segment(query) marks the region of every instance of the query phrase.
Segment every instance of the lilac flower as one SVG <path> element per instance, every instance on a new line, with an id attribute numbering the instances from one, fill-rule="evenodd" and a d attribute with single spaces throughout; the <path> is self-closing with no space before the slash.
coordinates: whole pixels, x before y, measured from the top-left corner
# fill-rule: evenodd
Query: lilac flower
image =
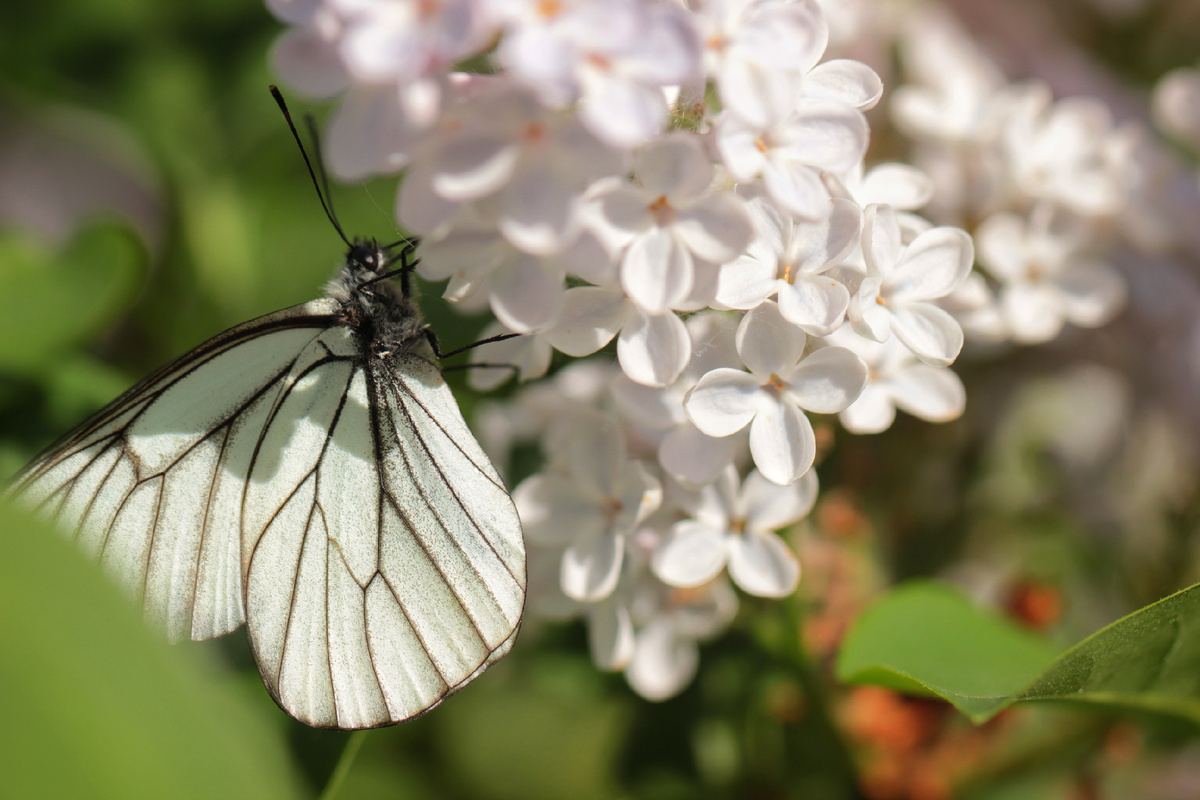
<path id="1" fill-rule="evenodd" d="M 810 469 L 816 454 L 814 431 L 803 410 L 833 414 L 849 406 L 859 396 L 867 380 L 867 368 L 859 358 L 843 347 L 826 347 L 805 356 L 806 335 L 783 318 L 775 304 L 768 301 L 747 313 L 739 327 L 737 337 L 738 353 L 751 372 L 725 368 L 716 369 L 706 373 L 688 393 L 683 404 L 689 417 L 700 431 L 711 436 L 728 436 L 750 425 L 750 451 L 760 472 L 770 481 L 786 486 L 802 476 Z"/>

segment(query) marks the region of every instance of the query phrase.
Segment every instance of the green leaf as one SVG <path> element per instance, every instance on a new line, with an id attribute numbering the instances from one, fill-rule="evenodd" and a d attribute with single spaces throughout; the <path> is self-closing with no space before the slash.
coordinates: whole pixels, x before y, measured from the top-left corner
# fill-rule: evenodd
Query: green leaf
<path id="1" fill-rule="evenodd" d="M 1200 585 L 1193 586 L 1122 618 L 1058 656 L 1052 644 L 983 609 L 949 587 L 918 582 L 892 591 L 865 611 L 847 637 L 837 662 L 838 679 L 852 683 L 869 683 L 905 691 L 930 694 L 946 699 L 975 721 L 982 722 L 1016 702 L 1053 701 L 1170 714 L 1200 725 Z"/>
<path id="2" fill-rule="evenodd" d="M 209 644 L 171 646 L 155 637 L 103 573 L 56 530 L 5 503 L 0 504 L 0 719 L 0 797 L 181 798 L 249 797 L 290 799 L 301 795 L 282 735 L 283 714 L 247 695 L 247 687 L 233 675 L 220 673 L 205 657 Z"/>
<path id="3" fill-rule="evenodd" d="M 982 609 L 949 587 L 924 582 L 907 585 L 890 592 L 864 612 L 848 635 L 839 654 L 837 669 L 840 680 L 856 683 L 870 683 L 912 693 L 931 694 L 947 699 L 978 722 L 993 715 L 1054 660 L 1058 649 L 1011 623 Z"/>

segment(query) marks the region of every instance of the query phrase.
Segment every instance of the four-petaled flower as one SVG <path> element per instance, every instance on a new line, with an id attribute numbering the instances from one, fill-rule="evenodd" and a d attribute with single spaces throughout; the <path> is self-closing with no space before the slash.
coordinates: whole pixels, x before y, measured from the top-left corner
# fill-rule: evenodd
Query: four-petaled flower
<path id="1" fill-rule="evenodd" d="M 750 449 L 756 466 L 766 479 L 785 486 L 802 477 L 812 465 L 816 454 L 815 434 L 803 410 L 819 413 L 837 413 L 850 405 L 860 394 L 867 380 L 867 369 L 861 359 L 843 347 L 826 347 L 804 356 L 807 335 L 782 317 L 776 304 L 768 301 L 745 314 L 737 333 L 737 351 L 750 372 L 725 367 L 707 372 L 688 393 L 683 404 L 689 417 L 700 431 L 711 436 L 729 436 L 750 425 Z"/>
<path id="2" fill-rule="evenodd" d="M 876 341 L 885 341 L 894 333 L 919 359 L 936 366 L 946 366 L 955 360 L 963 344 L 963 330 L 952 316 L 933 302 L 951 293 L 966 280 L 975 257 L 971 237 L 959 228 L 937 227 L 926 230 L 906 244 L 895 212 L 890 206 L 873 204 L 865 209 L 862 237 L 862 253 L 868 271 L 849 307 L 849 317 L 859 333 Z"/>
<path id="3" fill-rule="evenodd" d="M 1047 203 L 1036 205 L 1027 220 L 1010 213 L 998 213 L 988 218 L 977 232 L 981 262 L 1001 283 L 999 290 L 1000 309 L 1012 339 L 1019 343 L 1030 344 L 1048 341 L 1057 336 L 1066 322 L 1082 327 L 1097 327 L 1109 321 L 1124 305 L 1127 291 L 1124 279 L 1112 266 L 1085 253 L 1089 231 L 1078 218 Z"/>
<path id="4" fill-rule="evenodd" d="M 719 272 L 716 299 L 721 305 L 737 309 L 752 309 L 771 296 L 776 296 L 783 317 L 813 336 L 826 336 L 843 324 L 850 302 L 850 293 L 843 284 L 826 274 L 829 269 L 840 264 L 858 242 L 862 212 L 852 201 L 839 198 L 832 200 L 832 212 L 826 219 L 814 222 L 797 219 L 760 194 L 752 198 L 748 204 L 756 224 L 757 236 L 742 256 L 724 265 Z"/>
<path id="5" fill-rule="evenodd" d="M 530 476 L 512 492 L 527 539 L 545 546 L 567 546 L 562 556 L 560 577 L 563 593 L 577 601 L 594 602 L 609 596 L 617 585 L 624 556 L 626 538 L 662 501 L 661 483 L 639 463 L 628 461 L 620 428 L 612 418 L 596 413 L 581 413 L 554 448 L 559 469 Z"/>
<path id="6" fill-rule="evenodd" d="M 652 564 L 656 575 L 671 586 L 692 587 L 712 581 L 728 564 L 729 576 L 741 588 L 750 594 L 767 597 L 780 597 L 792 593 L 799 579 L 800 566 L 796 556 L 774 532 L 797 521 L 811 510 L 817 495 L 817 478 L 812 470 L 787 487 L 766 480 L 758 471 L 750 473 L 740 487 L 736 468 L 729 466 L 719 479 L 699 490 L 689 509 L 694 517 L 676 523 L 653 556 Z"/>
<path id="7" fill-rule="evenodd" d="M 619 278 L 625 293 L 648 314 L 660 314 L 682 306 L 692 293 L 696 282 L 696 259 L 719 265 L 738 256 L 754 236 L 754 225 L 741 199 L 729 193 L 707 194 L 714 170 L 694 134 L 678 133 L 647 146 L 638 153 L 634 173 L 639 185 L 617 185 L 597 197 L 597 233 L 615 248 L 624 247 Z"/>

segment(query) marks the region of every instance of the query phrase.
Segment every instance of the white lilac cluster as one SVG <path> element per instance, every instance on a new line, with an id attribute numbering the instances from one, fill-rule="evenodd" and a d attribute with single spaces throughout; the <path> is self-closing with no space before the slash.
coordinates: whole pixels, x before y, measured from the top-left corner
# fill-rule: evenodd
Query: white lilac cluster
<path id="1" fill-rule="evenodd" d="M 1149 196 L 1154 169 L 1142 127 L 1115 123 L 1107 106 L 1097 98 L 1073 97 L 1055 101 L 1049 87 L 1039 82 L 1012 83 L 943 9 L 932 4 L 898 26 L 897 39 L 908 84 L 893 91 L 889 110 L 896 125 L 914 141 L 914 160 L 936 183 L 934 198 L 926 210 L 931 218 L 965 225 L 975 236 L 982 273 L 976 273 L 955 292 L 948 304 L 973 338 L 1036 345 L 1056 338 L 1067 324 L 1091 329 L 1108 323 L 1126 304 L 1127 283 L 1108 258 L 1123 239 L 1148 248 L 1161 247 L 1166 234 L 1161 223 L 1170 215 L 1158 212 Z"/>
<path id="2" fill-rule="evenodd" d="M 316 96 L 344 95 L 327 132 L 327 163 L 341 179 L 404 172 L 396 205 L 399 225 L 423 237 L 422 276 L 447 282 L 444 296 L 470 310 L 491 308 L 500 331 L 523 334 L 477 352 L 481 361 L 513 363 L 524 381 L 547 373 L 553 350 L 577 358 L 595 353 L 615 339 L 615 354 L 574 363 L 480 415 L 484 441 L 498 454 L 521 439 L 540 442 L 547 465 L 513 490 L 530 549 L 530 613 L 585 618 L 596 664 L 625 673 L 634 689 L 648 698 L 668 698 L 688 684 L 698 665 L 697 642 L 728 627 L 738 606 L 736 589 L 759 597 L 782 597 L 798 586 L 799 562 L 778 532 L 805 516 L 815 503 L 817 441 L 810 415 L 836 415 L 849 432 L 878 432 L 890 427 L 897 408 L 931 421 L 951 420 L 964 409 L 964 386 L 949 368 L 964 344 L 963 326 L 985 318 L 987 288 L 973 271 L 973 239 L 960 228 L 935 226 L 913 212 L 930 200 L 934 181 L 902 163 L 863 167 L 870 132 L 864 115 L 883 95 L 878 74 L 859 61 L 824 57 L 830 32 L 817 0 L 499 0 L 267 0 L 272 11 L 291 27 L 276 47 L 276 67 L 294 89 Z M 1093 142 L 1064 161 L 1061 140 L 1101 123 L 1091 109 L 1054 106 L 1032 90 L 1013 100 L 1018 127 L 1045 147 L 1016 146 L 1036 209 L 1029 217 L 997 213 L 981 233 L 983 261 L 1000 287 L 1007 335 L 1024 342 L 1044 338 L 1062 322 L 1097 324 L 1110 314 L 1122 287 L 1103 264 L 1081 257 L 1077 232 L 1061 215 L 1110 213 L 1118 193 Z M 994 123 L 997 84 L 965 70 L 945 71 L 923 97 L 913 88 L 904 106 L 913 125 L 935 126 L 948 144 L 966 142 Z M 510 373 L 479 368 L 471 374 L 479 385 L 499 383 Z M 956 93 L 979 94 L 970 115 Z M 993 131 L 998 151 L 1013 143 Z"/>

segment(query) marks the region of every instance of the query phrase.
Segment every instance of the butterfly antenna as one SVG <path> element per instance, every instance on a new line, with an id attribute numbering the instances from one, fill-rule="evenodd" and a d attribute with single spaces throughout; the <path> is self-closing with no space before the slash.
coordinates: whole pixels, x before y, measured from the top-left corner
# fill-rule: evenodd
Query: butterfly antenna
<path id="1" fill-rule="evenodd" d="M 333 226 L 348 248 L 353 246 L 347 237 L 332 211 L 332 203 L 325 171 L 319 160 L 318 163 L 322 177 L 320 181 L 306 150 L 282 95 L 275 85 L 270 85 L 269 88 L 280 109 L 299 148 L 324 211 Z M 316 144 L 319 149 L 319 140 Z M 324 191 L 321 190 L 324 182 Z M 320 158 L 318 149 L 318 159 Z"/>
<path id="2" fill-rule="evenodd" d="M 329 216 L 336 226 L 341 230 L 340 225 L 337 221 L 333 198 L 328 177 L 328 172 L 324 165 L 319 131 L 315 118 L 312 114 L 306 114 L 305 121 L 313 145 L 316 168 L 319 175 L 327 204 Z"/>

